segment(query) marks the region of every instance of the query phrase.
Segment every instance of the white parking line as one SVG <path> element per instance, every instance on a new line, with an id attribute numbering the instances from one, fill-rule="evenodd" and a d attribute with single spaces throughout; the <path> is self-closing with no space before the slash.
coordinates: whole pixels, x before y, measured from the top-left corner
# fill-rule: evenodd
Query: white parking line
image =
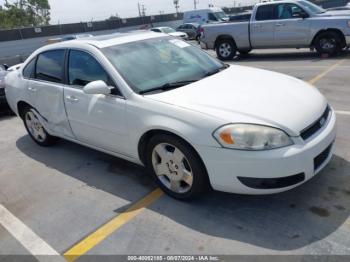
<path id="1" fill-rule="evenodd" d="M 350 111 L 336 111 L 336 114 L 343 115 L 345 115 L 350 116 Z"/>
<path id="2" fill-rule="evenodd" d="M 57 256 L 56 259 L 60 260 L 59 255 L 55 250 L 23 223 L 17 218 L 8 210 L 0 204 L 0 224 L 15 238 L 34 256 Z M 39 257 L 36 258 L 40 261 L 42 259 Z M 45 260 L 43 257 L 43 261 Z"/>

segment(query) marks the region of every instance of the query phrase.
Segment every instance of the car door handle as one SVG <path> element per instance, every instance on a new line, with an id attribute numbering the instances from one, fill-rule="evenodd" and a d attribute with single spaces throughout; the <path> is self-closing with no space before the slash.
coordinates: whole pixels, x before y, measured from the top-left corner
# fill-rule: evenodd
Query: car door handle
<path id="1" fill-rule="evenodd" d="M 261 28 L 263 26 L 260 24 L 254 24 L 253 27 L 256 28 Z"/>
<path id="2" fill-rule="evenodd" d="M 283 23 L 277 23 L 274 25 L 280 27 L 281 26 L 285 26 L 285 24 Z"/>
<path id="3" fill-rule="evenodd" d="M 75 103 L 79 101 L 79 99 L 73 96 L 66 96 L 66 99 L 70 102 Z"/>
<path id="4" fill-rule="evenodd" d="M 36 92 L 37 90 L 37 89 L 32 87 L 28 87 L 28 90 L 32 92 Z"/>

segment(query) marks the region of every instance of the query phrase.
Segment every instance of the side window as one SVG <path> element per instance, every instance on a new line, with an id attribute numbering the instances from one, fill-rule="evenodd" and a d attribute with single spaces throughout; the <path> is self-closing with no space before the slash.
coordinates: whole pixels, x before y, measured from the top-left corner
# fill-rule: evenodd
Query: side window
<path id="1" fill-rule="evenodd" d="M 26 66 L 23 70 L 23 77 L 29 79 L 34 78 L 35 76 L 35 66 L 36 58 L 35 58 L 31 60 Z"/>
<path id="2" fill-rule="evenodd" d="M 274 15 L 274 9 L 275 5 L 265 5 L 258 7 L 256 15 L 256 19 L 257 21 L 272 20 L 275 18 Z"/>
<path id="3" fill-rule="evenodd" d="M 93 81 L 101 80 L 105 82 L 108 86 L 115 86 L 115 85 L 109 76 L 98 62 L 92 56 L 85 52 L 73 50 L 71 50 L 69 56 L 68 69 L 69 85 L 81 86 L 82 87 Z M 117 95 L 121 95 L 116 88 L 112 90 L 112 94 Z"/>
<path id="4" fill-rule="evenodd" d="M 277 15 L 277 19 L 290 19 L 299 17 L 300 15 L 305 13 L 305 11 L 297 5 L 288 3 L 286 4 L 281 4 L 277 5 L 277 10 L 276 8 Z"/>
<path id="5" fill-rule="evenodd" d="M 208 19 L 211 21 L 218 21 L 217 17 L 212 13 L 208 13 Z"/>
<path id="6" fill-rule="evenodd" d="M 37 60 L 35 76 L 36 79 L 48 81 L 58 83 L 62 83 L 63 81 L 64 54 L 66 52 L 63 50 L 53 50 L 55 51 L 51 51 L 45 52 L 39 55 Z"/>
<path id="7" fill-rule="evenodd" d="M 161 33 L 161 30 L 159 29 L 151 29 L 151 31 Z"/>

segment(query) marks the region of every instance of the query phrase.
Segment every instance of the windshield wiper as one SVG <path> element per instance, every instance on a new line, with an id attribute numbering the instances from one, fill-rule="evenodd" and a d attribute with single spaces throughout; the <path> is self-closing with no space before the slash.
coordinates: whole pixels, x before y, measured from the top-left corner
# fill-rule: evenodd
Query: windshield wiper
<path id="1" fill-rule="evenodd" d="M 205 74 L 205 77 L 208 77 L 218 73 L 226 69 L 231 65 L 228 64 L 224 64 L 223 66 L 214 70 L 210 71 Z"/>
<path id="2" fill-rule="evenodd" d="M 147 90 L 143 90 L 139 92 L 139 94 L 143 94 L 150 93 L 156 91 L 166 91 L 178 88 L 198 81 L 200 80 L 187 80 L 185 81 L 179 81 L 171 83 L 167 83 L 161 86 L 153 88 Z"/>

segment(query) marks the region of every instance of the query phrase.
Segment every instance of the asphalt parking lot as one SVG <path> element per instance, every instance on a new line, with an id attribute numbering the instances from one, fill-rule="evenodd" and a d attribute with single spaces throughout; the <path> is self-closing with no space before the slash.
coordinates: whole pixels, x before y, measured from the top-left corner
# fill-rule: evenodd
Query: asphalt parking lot
<path id="1" fill-rule="evenodd" d="M 0 255 L 29 255 L 35 249 L 37 254 L 62 254 L 72 261 L 83 255 L 177 255 L 181 254 L 212 255 L 331 255 L 350 255 L 350 74 L 350 51 L 333 58 L 323 58 L 306 50 L 269 50 L 252 52 L 249 56 L 237 58 L 229 64 L 249 66 L 284 73 L 312 83 L 324 94 L 337 112 L 338 126 L 335 155 L 329 165 L 311 181 L 291 191 L 271 196 L 246 196 L 212 192 L 200 199 L 188 203 L 177 201 L 162 194 L 141 167 L 105 154 L 62 140 L 53 148 L 40 148 L 29 138 L 20 119 L 15 117 L 0 117 Z"/>

